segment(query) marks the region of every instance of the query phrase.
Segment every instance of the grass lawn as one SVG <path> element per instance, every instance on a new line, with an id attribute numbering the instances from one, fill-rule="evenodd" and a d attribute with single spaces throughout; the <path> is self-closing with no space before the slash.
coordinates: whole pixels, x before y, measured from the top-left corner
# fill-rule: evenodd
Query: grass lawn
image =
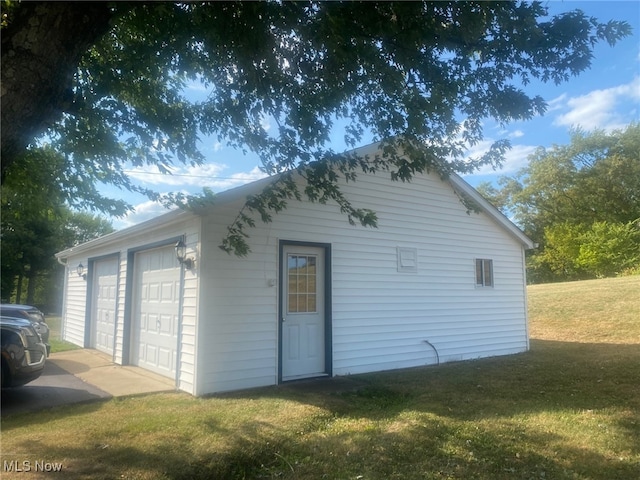
<path id="1" fill-rule="evenodd" d="M 133 479 L 264 478 L 307 479 L 640 479 L 640 276 L 529 287 L 531 351 L 526 354 L 337 379 L 331 382 L 280 386 L 206 398 L 194 398 L 184 394 L 156 394 L 60 408 L 34 414 L 15 415 L 2 420 L 2 461 L 61 462 L 63 478 Z M 37 474 L 3 473 L 2 478 L 37 478 Z"/>
<path id="2" fill-rule="evenodd" d="M 49 342 L 51 346 L 51 352 L 61 352 L 71 350 L 79 349 L 79 347 L 69 342 L 62 340 L 61 329 L 61 317 L 53 316 L 47 316 L 46 321 L 50 329 L 50 333 Z"/>

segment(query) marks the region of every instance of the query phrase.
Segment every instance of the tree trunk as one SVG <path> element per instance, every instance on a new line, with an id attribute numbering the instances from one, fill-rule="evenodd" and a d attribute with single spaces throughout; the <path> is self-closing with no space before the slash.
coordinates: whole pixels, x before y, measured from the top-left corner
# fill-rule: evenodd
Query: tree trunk
<path id="1" fill-rule="evenodd" d="M 27 291 L 27 295 L 26 304 L 30 305 L 34 305 L 36 287 L 37 279 L 37 273 L 38 273 L 35 269 L 31 268 L 28 273 L 27 278 L 28 282 Z"/>
<path id="2" fill-rule="evenodd" d="M 73 75 L 77 68 L 82 55 L 107 31 L 113 12 L 106 2 L 22 2 L 8 11 L 8 26 L 2 29 L 1 50 L 1 155 L 2 159 L 1 176 L 4 182 L 6 170 L 37 135 L 43 133 L 48 126 L 57 121 L 72 102 Z"/>
<path id="3" fill-rule="evenodd" d="M 21 301 L 21 295 L 23 279 L 23 275 L 21 274 L 19 275 L 18 276 L 18 280 L 16 290 L 16 296 L 15 303 L 20 305 Z"/>

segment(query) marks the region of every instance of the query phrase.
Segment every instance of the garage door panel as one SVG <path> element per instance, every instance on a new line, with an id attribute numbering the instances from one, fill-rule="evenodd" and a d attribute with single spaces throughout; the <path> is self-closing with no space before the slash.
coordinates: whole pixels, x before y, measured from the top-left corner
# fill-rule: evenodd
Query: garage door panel
<path id="1" fill-rule="evenodd" d="M 165 315 L 160 315 L 158 325 L 158 334 L 173 337 L 175 333 L 174 328 L 174 320 L 171 316 Z"/>
<path id="2" fill-rule="evenodd" d="M 154 345 L 146 344 L 144 347 L 144 353 L 143 358 L 145 362 L 150 363 L 154 365 L 158 362 L 156 362 L 157 349 Z"/>
<path id="3" fill-rule="evenodd" d="M 135 260 L 136 270 L 136 289 L 138 293 L 134 301 L 133 348 L 132 360 L 140 366 L 167 376 L 174 376 L 176 369 L 177 345 L 178 338 L 180 270 L 172 246 L 138 253 Z"/>
<path id="4" fill-rule="evenodd" d="M 173 353 L 169 349 L 159 348 L 157 352 L 157 362 L 161 367 L 169 369 L 174 364 Z"/>
<path id="5" fill-rule="evenodd" d="M 117 299 L 118 259 L 113 258 L 94 262 L 93 267 L 92 291 L 93 291 L 91 315 L 91 347 L 108 354 L 113 354 L 115 329 Z"/>
<path id="6" fill-rule="evenodd" d="M 161 291 L 160 302 L 173 302 L 175 299 L 174 286 L 176 285 L 172 282 L 163 282 L 161 285 Z"/>
<path id="7" fill-rule="evenodd" d="M 159 298 L 160 287 L 159 284 L 155 283 L 150 283 L 148 286 L 148 295 L 147 300 L 150 302 L 158 302 Z"/>
<path id="8" fill-rule="evenodd" d="M 143 320 L 143 325 L 141 325 L 141 331 L 146 332 L 144 333 L 152 332 L 153 329 L 157 322 L 157 316 L 154 314 L 143 314 L 142 317 L 144 321 Z"/>

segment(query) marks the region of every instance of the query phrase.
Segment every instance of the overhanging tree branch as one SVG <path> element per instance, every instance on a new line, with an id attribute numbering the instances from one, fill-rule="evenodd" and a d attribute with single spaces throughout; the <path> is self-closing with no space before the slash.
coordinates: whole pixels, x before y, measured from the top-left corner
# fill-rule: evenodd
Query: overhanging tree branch
<path id="1" fill-rule="evenodd" d="M 560 83 L 589 67 L 594 43 L 603 40 L 613 44 L 631 32 L 627 22 L 599 23 L 578 10 L 549 19 L 541 2 L 415 2 L 155 2 L 72 4 L 48 2 L 1 3 L 9 18 L 2 30 L 2 177 L 21 154 L 46 140 L 69 161 L 60 178 L 84 172 L 87 192 L 99 181 L 113 182 L 125 189 L 137 188 L 122 171 L 132 164 L 166 167 L 174 163 L 201 163 L 204 159 L 197 142 L 200 135 L 216 135 L 222 142 L 257 153 L 267 171 L 280 172 L 307 167 L 332 156 L 330 144 L 337 120 L 346 122 L 345 139 L 353 147 L 370 133 L 372 142 L 395 138 L 411 139 L 416 148 L 405 148 L 403 159 L 384 154 L 377 162 L 395 179 L 406 181 L 418 172 L 434 170 L 445 176 L 450 171 L 469 171 L 485 162 L 498 166 L 506 146 L 498 143 L 486 157 L 467 162 L 465 149 L 483 139 L 482 122 L 487 116 L 503 123 L 540 114 L 546 109 L 542 97 L 526 95 L 518 86 L 532 78 Z M 313 200 L 333 199 L 354 219 L 369 222 L 368 211 L 352 207 L 336 189 L 334 177 L 308 173 L 304 195 Z M 184 97 L 185 84 L 198 81 L 211 91 L 207 99 L 196 103 Z M 268 131 L 262 124 L 269 114 L 276 119 L 278 131 Z M 266 210 L 277 211 L 281 203 L 265 201 Z M 384 147 L 389 154 L 396 146 L 392 141 Z M 33 25 L 45 27 L 30 36 Z M 97 201 L 96 207 L 113 207 Z M 361 168 L 372 167 L 356 161 Z"/>

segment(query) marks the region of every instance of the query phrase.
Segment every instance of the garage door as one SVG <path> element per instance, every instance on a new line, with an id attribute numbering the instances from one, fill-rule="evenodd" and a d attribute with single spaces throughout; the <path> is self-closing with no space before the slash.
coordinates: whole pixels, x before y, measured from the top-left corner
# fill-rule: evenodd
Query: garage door
<path id="1" fill-rule="evenodd" d="M 116 308 L 117 286 L 118 258 L 99 261 L 94 262 L 92 290 L 93 294 L 92 302 L 91 329 L 91 347 L 106 353 L 112 356 L 114 349 L 114 343 Z"/>
<path id="2" fill-rule="evenodd" d="M 173 378 L 176 372 L 179 312 L 180 274 L 180 267 L 175 255 L 173 246 L 139 252 L 135 256 L 135 273 L 133 313 L 132 363 L 162 375 Z"/>

